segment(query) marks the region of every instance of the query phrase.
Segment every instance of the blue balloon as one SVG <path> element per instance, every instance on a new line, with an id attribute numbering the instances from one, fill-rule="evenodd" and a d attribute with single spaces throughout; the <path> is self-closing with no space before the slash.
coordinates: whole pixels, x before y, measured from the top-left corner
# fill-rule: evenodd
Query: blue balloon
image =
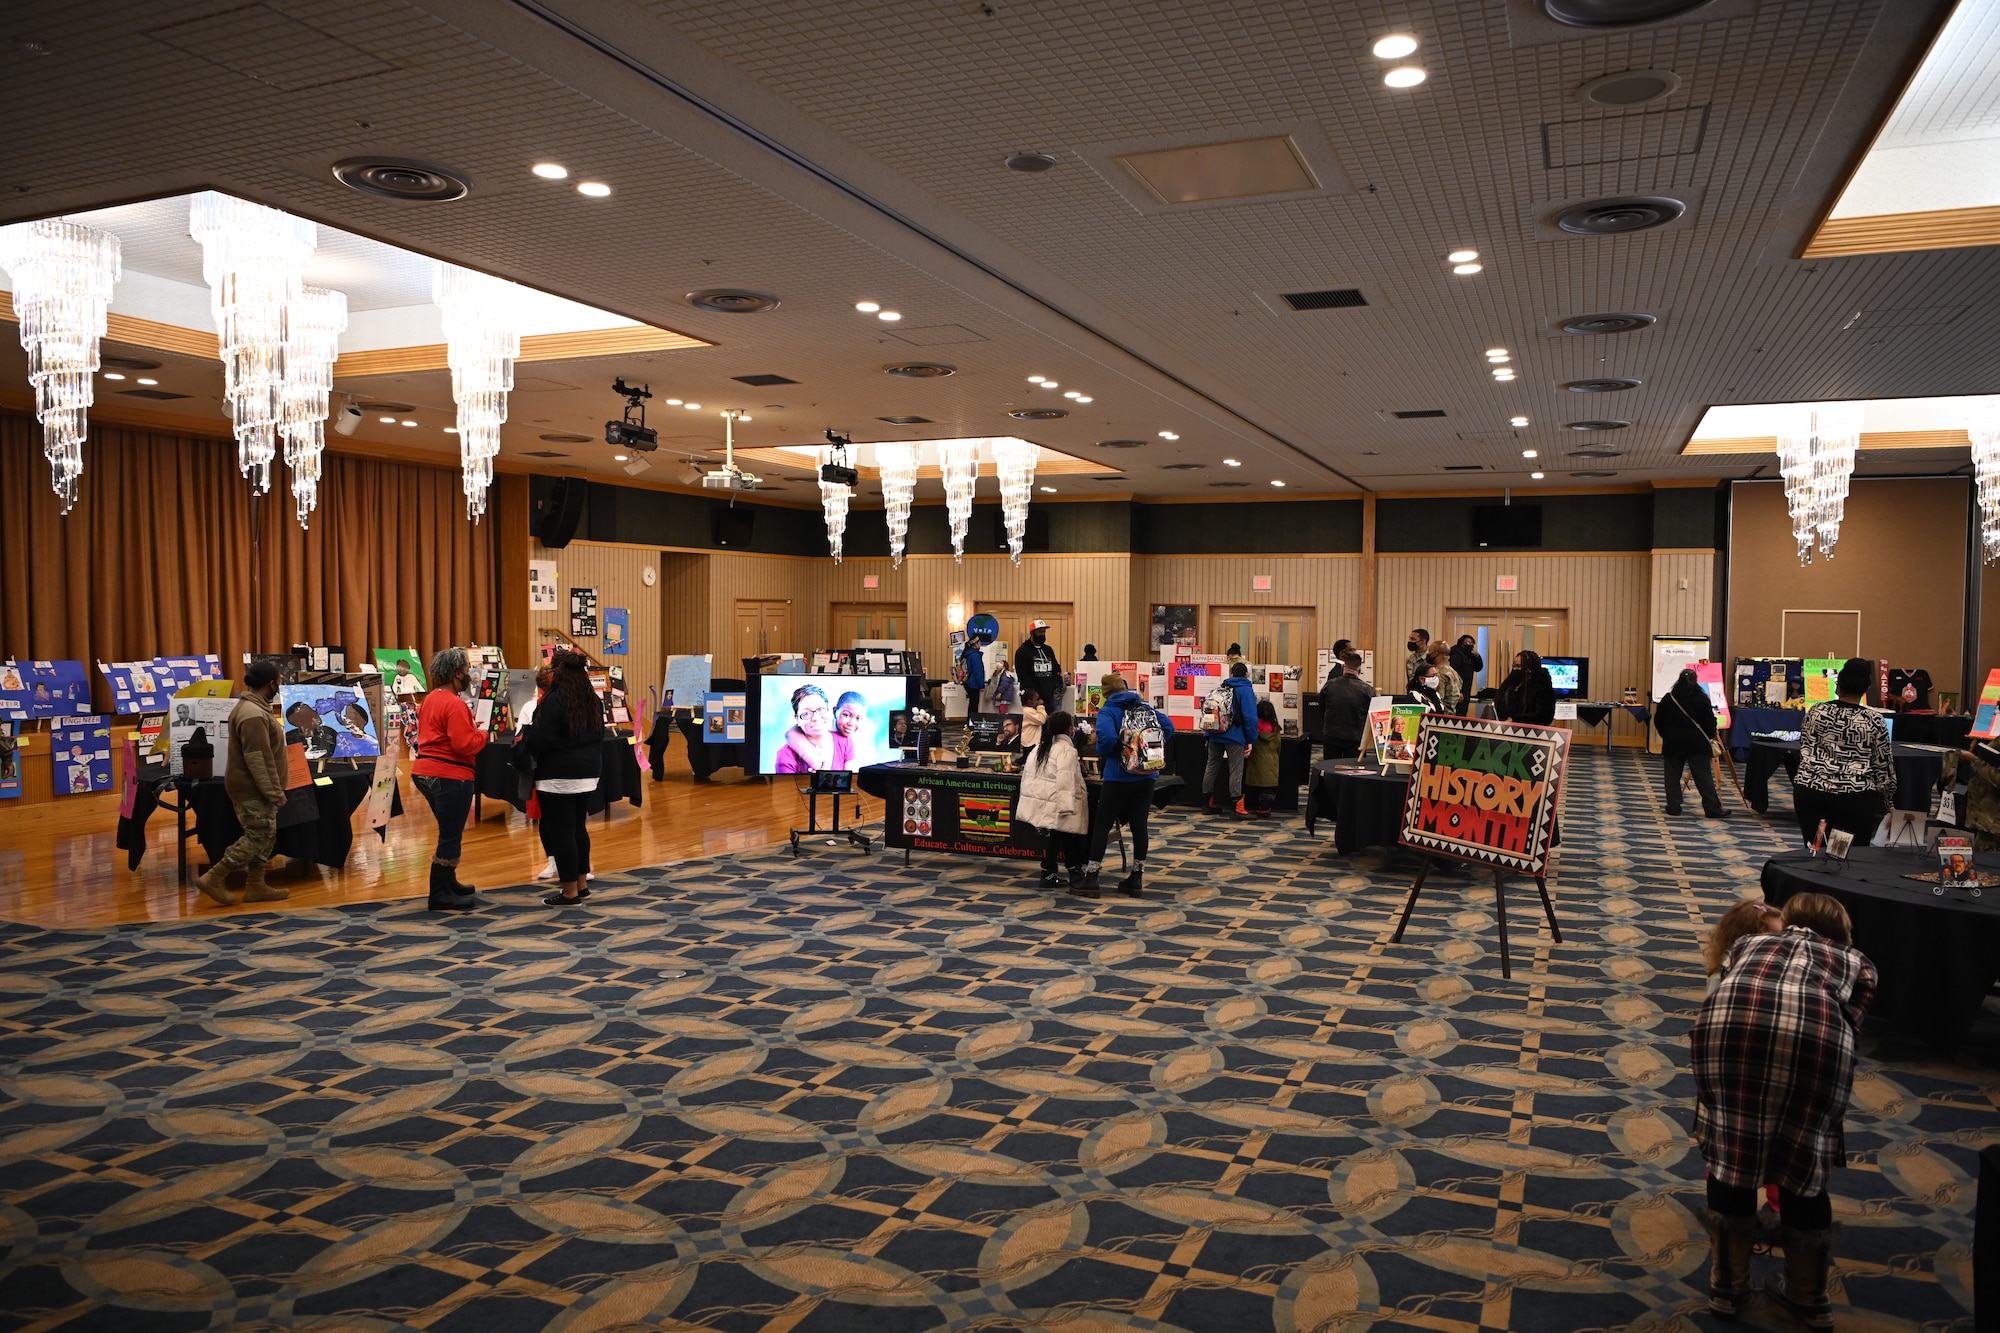
<path id="1" fill-rule="evenodd" d="M 967 637 L 983 637 L 990 640 L 998 638 L 999 626 L 996 617 L 989 613 L 977 613 L 966 622 Z"/>

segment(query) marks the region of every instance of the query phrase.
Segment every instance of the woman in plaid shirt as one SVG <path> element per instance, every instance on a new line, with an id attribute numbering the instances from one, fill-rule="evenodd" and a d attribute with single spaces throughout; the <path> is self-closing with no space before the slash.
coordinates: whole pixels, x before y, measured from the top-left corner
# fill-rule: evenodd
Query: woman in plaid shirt
<path id="1" fill-rule="evenodd" d="M 1709 1167 L 1707 1227 L 1712 1241 L 1711 1308 L 1718 1316 L 1733 1317 L 1748 1286 L 1758 1187 L 1777 1184 L 1786 1264 L 1784 1277 L 1771 1291 L 1815 1328 L 1833 1327 L 1827 1294 L 1830 1254 L 1831 1205 L 1826 1191 L 1831 1170 L 1845 1164 L 1841 1121 L 1852 1090 L 1856 1035 L 1877 987 L 1877 969 L 1851 943 L 1851 921 L 1838 900 L 1816 893 L 1801 893 L 1783 904 L 1784 933 L 1745 935 L 1731 947 L 1719 987 L 1705 1001 L 1690 1037 L 1698 1100 L 1693 1131 Z"/>

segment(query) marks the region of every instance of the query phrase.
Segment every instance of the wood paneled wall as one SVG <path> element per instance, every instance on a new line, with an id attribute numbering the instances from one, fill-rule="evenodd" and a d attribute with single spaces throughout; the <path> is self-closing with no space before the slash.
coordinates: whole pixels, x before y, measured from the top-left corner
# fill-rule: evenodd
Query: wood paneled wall
<path id="1" fill-rule="evenodd" d="M 1217 606 L 1312 606 L 1316 612 L 1317 647 L 1330 647 L 1338 638 L 1359 638 L 1362 557 L 1358 554 L 1221 557 L 1209 556 L 1136 557 L 1128 641 L 1135 651 L 1147 648 L 1150 634 L 1150 610 L 1154 604 L 1199 606 L 1201 633 L 1207 633 L 1209 608 Z M 1253 578 L 1270 575 L 1271 591 L 1253 591 Z"/>
<path id="2" fill-rule="evenodd" d="M 1383 554 L 1379 557 L 1380 633 L 1376 651 L 1400 650 L 1405 632 L 1420 625 L 1436 635 L 1447 633 L 1446 608 L 1516 607 L 1524 609 L 1560 608 L 1569 611 L 1570 654 L 1590 657 L 1592 694 L 1615 700 L 1625 684 L 1645 688 L 1650 652 L 1653 557 L 1648 553 L 1464 556 Z M 1495 592 L 1497 576 L 1517 575 L 1519 592 Z"/>
<path id="3" fill-rule="evenodd" d="M 1715 557 L 1714 551 L 1656 551 L 1652 553 L 1651 608 L 1649 635 L 1713 636 Z"/>
<path id="4" fill-rule="evenodd" d="M 912 645 L 923 652 L 930 675 L 946 674 L 938 665 L 947 661 L 949 631 L 944 608 L 958 601 L 969 616 L 978 601 L 1056 602 L 1073 604 L 1075 644 L 1095 643 L 1102 654 L 1121 655 L 1128 652 L 1133 556 L 1112 555 L 1025 555 L 1017 568 L 1006 555 L 968 556 L 961 563 L 948 556 L 911 556 L 905 560 Z"/>
<path id="5" fill-rule="evenodd" d="M 545 628 L 569 630 L 569 590 L 574 587 L 594 587 L 597 592 L 600 635 L 576 640 L 580 646 L 608 666 L 622 664 L 635 697 L 646 699 L 645 686 L 658 686 L 664 675 L 662 600 L 664 577 L 657 577 L 654 587 L 644 585 L 642 570 L 651 565 L 659 576 L 662 554 L 654 549 L 577 541 L 560 550 L 550 550 L 531 540 L 531 559 L 556 561 L 558 606 L 555 612 L 532 612 L 529 627 L 536 659 L 513 666 L 533 665 L 539 658 L 540 645 L 546 640 L 561 642 L 543 634 Z M 622 656 L 605 654 L 602 632 L 606 615 L 612 607 L 626 608 L 630 620 L 627 652 Z"/>

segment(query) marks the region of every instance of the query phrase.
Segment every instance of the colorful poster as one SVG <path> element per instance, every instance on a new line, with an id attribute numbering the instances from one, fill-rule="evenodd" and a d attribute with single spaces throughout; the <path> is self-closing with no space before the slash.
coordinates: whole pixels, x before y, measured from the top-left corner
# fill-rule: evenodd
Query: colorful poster
<path id="1" fill-rule="evenodd" d="M 0 662 L 0 717 L 18 720 L 69 717 L 91 706 L 87 671 L 81 661 L 57 660 Z"/>
<path id="2" fill-rule="evenodd" d="M 1013 819 L 1021 779 L 1015 775 L 976 770 L 891 769 L 885 804 L 885 846 L 894 848 L 1013 858 L 1039 858 L 1043 853 L 1043 836 L 1037 829 Z M 907 783 L 897 781 L 907 774 Z"/>
<path id="3" fill-rule="evenodd" d="M 1809 708 L 1812 704 L 1833 700 L 1836 696 L 1836 679 L 1846 659 L 1822 658 L 1818 659 L 1808 658 L 1804 660 L 1804 695 Z"/>
<path id="4" fill-rule="evenodd" d="M 552 560 L 546 561 L 530 560 L 530 612 L 555 613 L 559 608 L 557 563 Z"/>
<path id="5" fill-rule="evenodd" d="M 1406 799 L 1401 843 L 1422 851 L 1458 857 L 1535 876 L 1544 875 L 1559 808 L 1569 733 L 1557 728 L 1433 713 L 1426 715 L 1418 741 L 1417 763 Z"/>
<path id="6" fill-rule="evenodd" d="M 1995 668 L 1990 671 L 1979 695 L 1971 735 L 1985 739 L 2000 739 L 2000 668 Z"/>
<path id="7" fill-rule="evenodd" d="M 1380 750 L 1380 761 L 1385 766 L 1412 766 L 1416 760 L 1418 743 L 1424 718 L 1428 710 L 1422 704 L 1395 704 L 1391 706 L 1385 747 Z"/>
<path id="8" fill-rule="evenodd" d="M 614 607 L 606 609 L 602 652 L 607 655 L 628 655 L 629 625 L 629 609 Z"/>
<path id="9" fill-rule="evenodd" d="M 419 695 L 428 690 L 424 665 L 413 648 L 403 649 L 388 649 L 378 648 L 373 651 L 373 657 L 391 693 L 401 698 Z"/>
<path id="10" fill-rule="evenodd" d="M 280 684 L 279 699 L 285 725 L 285 743 L 303 743 L 307 760 L 373 758 L 381 753 L 376 720 L 360 687 L 320 684 Z"/>
<path id="11" fill-rule="evenodd" d="M 381 738 L 386 742 L 376 760 L 368 807 L 368 828 L 379 829 L 386 825 L 391 815 L 396 786 L 398 755 L 400 750 L 401 734 L 400 727 L 393 723 L 386 723 Z"/>
<path id="12" fill-rule="evenodd" d="M 712 655 L 673 655 L 668 658 L 660 701 L 661 708 L 697 708 L 708 691 L 712 675 Z"/>
<path id="13" fill-rule="evenodd" d="M 741 743 L 746 737 L 747 693 L 710 693 L 704 696 L 704 742 L 712 744 L 728 744 Z"/>
<path id="14" fill-rule="evenodd" d="M 597 589 L 588 587 L 570 589 L 570 637 L 575 638 L 593 638 L 599 635 L 598 604 Z"/>
<path id="15" fill-rule="evenodd" d="M 209 682 L 183 688 L 183 693 L 175 698 L 169 713 L 169 773 L 177 778 L 183 774 L 183 748 L 199 729 L 213 749 L 213 776 L 220 777 L 225 773 L 228 753 L 228 734 L 227 721 L 235 706 L 235 700 L 225 695 L 218 697 L 204 692 L 215 686 L 223 686 L 226 682 Z"/>
<path id="16" fill-rule="evenodd" d="M 108 791 L 112 788 L 113 772 L 109 716 L 85 715 L 58 719 L 50 731 L 53 772 L 53 790 L 56 795 L 79 794 Z"/>
<path id="17" fill-rule="evenodd" d="M 20 723 L 15 721 L 0 721 L 0 799 L 20 798 L 22 789 Z"/>
<path id="18" fill-rule="evenodd" d="M 1719 662 L 1704 662 L 1694 665 L 1697 681 L 1708 695 L 1716 713 L 1718 731 L 1726 732 L 1731 724 L 1728 693 L 1724 675 L 1724 665 Z"/>

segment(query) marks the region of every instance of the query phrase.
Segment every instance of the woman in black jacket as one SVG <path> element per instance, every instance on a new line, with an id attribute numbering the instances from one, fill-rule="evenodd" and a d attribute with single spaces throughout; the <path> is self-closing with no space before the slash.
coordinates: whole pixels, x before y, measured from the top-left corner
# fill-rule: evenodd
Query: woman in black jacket
<path id="1" fill-rule="evenodd" d="M 582 653 L 564 650 L 553 655 L 550 687 L 538 703 L 523 741 L 535 764 L 535 781 L 542 811 L 540 834 L 545 850 L 555 859 L 559 888 L 542 901 L 549 906 L 574 905 L 589 895 L 584 880 L 591 856 L 585 809 L 602 773 L 603 706 L 587 674 L 587 660 Z"/>
<path id="2" fill-rule="evenodd" d="M 1553 724 L 1555 709 L 1554 682 L 1537 653 L 1525 650 L 1516 654 L 1513 672 L 1501 686 L 1496 701 L 1496 713 L 1503 720 L 1544 725 Z"/>
<path id="3" fill-rule="evenodd" d="M 1682 771 L 1689 770 L 1700 795 L 1704 814 L 1711 819 L 1727 816 L 1719 798 L 1714 769 L 1713 743 L 1717 732 L 1717 721 L 1711 702 L 1692 669 L 1683 669 L 1667 696 L 1656 705 L 1654 720 L 1661 737 L 1666 813 L 1677 816 L 1682 811 Z"/>
<path id="4" fill-rule="evenodd" d="M 1472 711 L 1475 679 L 1484 668 L 1483 658 L 1477 649 L 1476 641 L 1471 634 L 1460 635 L 1450 651 L 1450 665 L 1461 679 L 1460 711 L 1469 715 Z"/>

